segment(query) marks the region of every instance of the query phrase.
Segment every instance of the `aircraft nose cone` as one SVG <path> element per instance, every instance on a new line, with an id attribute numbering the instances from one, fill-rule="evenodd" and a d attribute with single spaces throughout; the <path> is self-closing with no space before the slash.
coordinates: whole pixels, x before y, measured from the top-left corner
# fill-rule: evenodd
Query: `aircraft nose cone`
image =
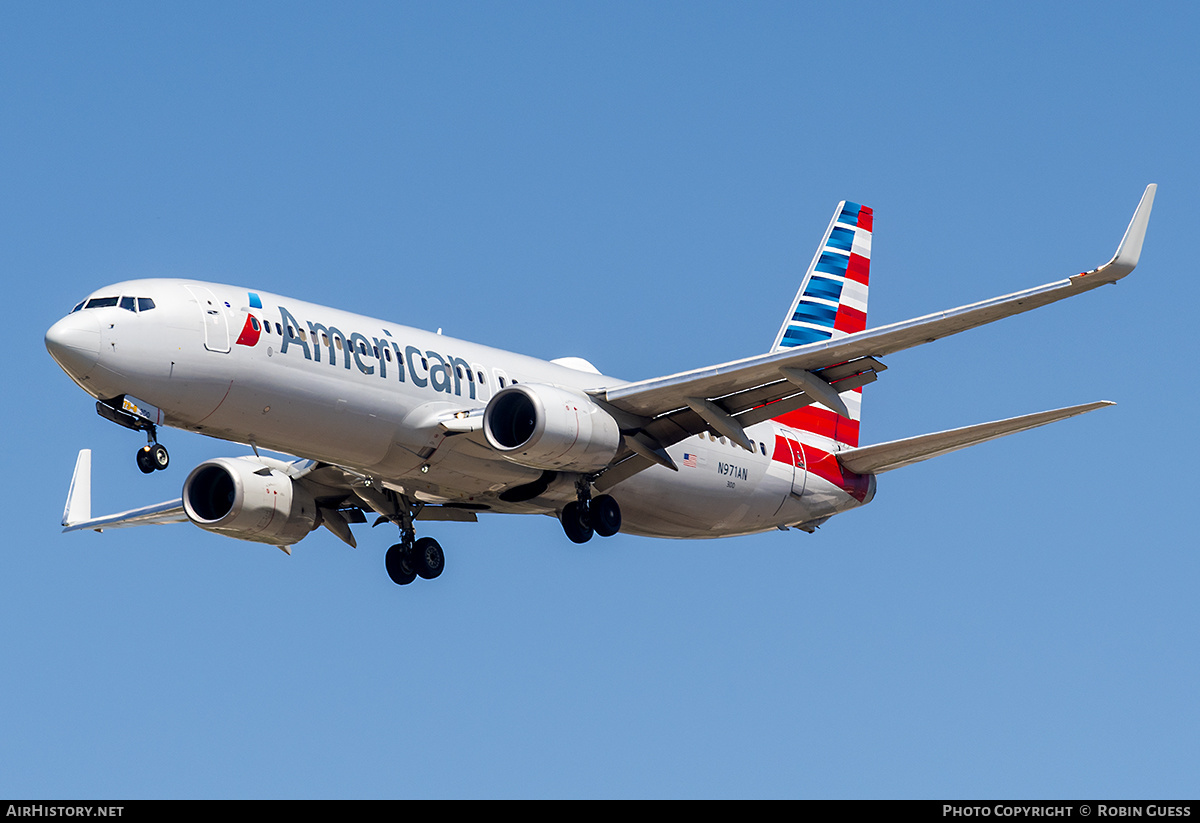
<path id="1" fill-rule="evenodd" d="M 59 320 L 45 334 L 45 344 L 50 354 L 65 372 L 78 382 L 85 379 L 98 361 L 100 346 L 100 325 L 96 319 L 83 312 L 75 312 Z"/>

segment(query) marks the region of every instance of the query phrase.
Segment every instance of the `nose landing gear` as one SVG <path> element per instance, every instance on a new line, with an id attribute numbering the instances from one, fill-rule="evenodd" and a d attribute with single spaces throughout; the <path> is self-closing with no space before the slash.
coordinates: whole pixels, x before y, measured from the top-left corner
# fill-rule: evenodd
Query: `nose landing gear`
<path id="1" fill-rule="evenodd" d="M 149 474 L 157 470 L 165 470 L 169 464 L 169 455 L 166 448 L 157 442 L 155 419 L 161 422 L 162 416 L 158 409 L 133 398 L 123 395 L 107 401 L 97 401 L 96 406 L 99 415 L 126 428 L 136 431 L 144 431 L 147 435 L 147 445 L 136 452 L 136 464 L 143 473 Z"/>
<path id="2" fill-rule="evenodd" d="M 169 455 L 166 448 L 162 445 L 152 441 L 136 452 L 136 462 L 139 469 L 144 473 L 149 474 L 157 470 L 165 470 L 169 464 Z"/>

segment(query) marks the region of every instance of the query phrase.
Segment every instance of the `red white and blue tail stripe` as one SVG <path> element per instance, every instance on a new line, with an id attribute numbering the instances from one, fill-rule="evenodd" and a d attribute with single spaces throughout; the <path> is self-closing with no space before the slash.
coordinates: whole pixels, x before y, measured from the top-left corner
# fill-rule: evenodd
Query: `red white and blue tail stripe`
<path id="1" fill-rule="evenodd" d="M 856 203 L 845 201 L 840 204 L 808 269 L 786 319 L 777 336 L 772 351 L 838 338 L 865 329 L 873 213 L 871 209 Z"/>
<path id="2" fill-rule="evenodd" d="M 873 209 L 854 202 L 844 201 L 839 205 L 803 280 L 786 318 L 776 337 L 772 352 L 839 338 L 866 329 L 866 319 L 873 217 Z M 781 416 L 776 421 L 788 426 L 813 433 L 845 445 L 857 446 L 861 403 L 861 388 L 840 395 L 850 413 L 849 419 L 816 403 Z"/>

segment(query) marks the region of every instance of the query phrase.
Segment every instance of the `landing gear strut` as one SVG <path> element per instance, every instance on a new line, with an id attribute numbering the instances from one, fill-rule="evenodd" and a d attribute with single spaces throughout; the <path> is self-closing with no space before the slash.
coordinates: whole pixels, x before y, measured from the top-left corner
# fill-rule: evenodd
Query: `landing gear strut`
<path id="1" fill-rule="evenodd" d="M 588 542 L 595 533 L 603 537 L 609 537 L 619 532 L 621 525 L 621 513 L 618 503 L 609 495 L 605 494 L 592 498 L 588 481 L 582 478 L 576 483 L 578 499 L 565 505 L 560 515 L 560 521 L 567 537 L 573 542 L 579 544 Z"/>
<path id="2" fill-rule="evenodd" d="M 108 400 L 99 400 L 96 404 L 97 411 L 101 416 L 126 428 L 136 431 L 146 431 L 148 444 L 136 452 L 136 464 L 143 473 L 149 474 L 157 470 L 165 470 L 169 464 L 169 455 L 166 448 L 157 442 L 157 434 L 156 425 L 150 420 L 162 418 L 155 409 L 152 415 L 144 410 L 153 408 L 141 402 L 131 399 L 127 401 L 126 395 Z M 125 409 L 126 405 L 140 412 L 135 414 Z"/>
<path id="3" fill-rule="evenodd" d="M 398 585 L 408 585 L 418 577 L 431 580 L 440 576 L 445 566 L 444 553 L 439 543 L 431 537 L 416 538 L 413 522 L 422 505 L 389 491 L 382 493 L 375 491 L 357 490 L 358 495 L 382 516 L 375 522 L 395 521 L 400 527 L 400 542 L 391 546 L 385 554 L 385 567 L 390 578 Z"/>

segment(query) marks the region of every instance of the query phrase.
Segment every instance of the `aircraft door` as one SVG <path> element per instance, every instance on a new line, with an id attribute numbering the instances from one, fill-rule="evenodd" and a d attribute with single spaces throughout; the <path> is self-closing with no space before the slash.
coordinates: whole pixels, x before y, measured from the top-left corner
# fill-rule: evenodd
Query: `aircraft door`
<path id="1" fill-rule="evenodd" d="M 219 302 L 211 290 L 206 287 L 195 285 L 184 286 L 198 304 L 204 329 L 204 345 L 209 351 L 227 353 L 231 351 L 229 325 L 223 304 Z"/>
<path id="2" fill-rule="evenodd" d="M 802 445 L 787 432 L 779 432 L 778 438 L 783 442 L 778 444 L 777 453 L 782 449 L 784 457 L 789 459 L 793 467 L 791 486 L 791 493 L 798 497 L 802 496 L 805 488 L 807 476 L 805 456 Z"/>

